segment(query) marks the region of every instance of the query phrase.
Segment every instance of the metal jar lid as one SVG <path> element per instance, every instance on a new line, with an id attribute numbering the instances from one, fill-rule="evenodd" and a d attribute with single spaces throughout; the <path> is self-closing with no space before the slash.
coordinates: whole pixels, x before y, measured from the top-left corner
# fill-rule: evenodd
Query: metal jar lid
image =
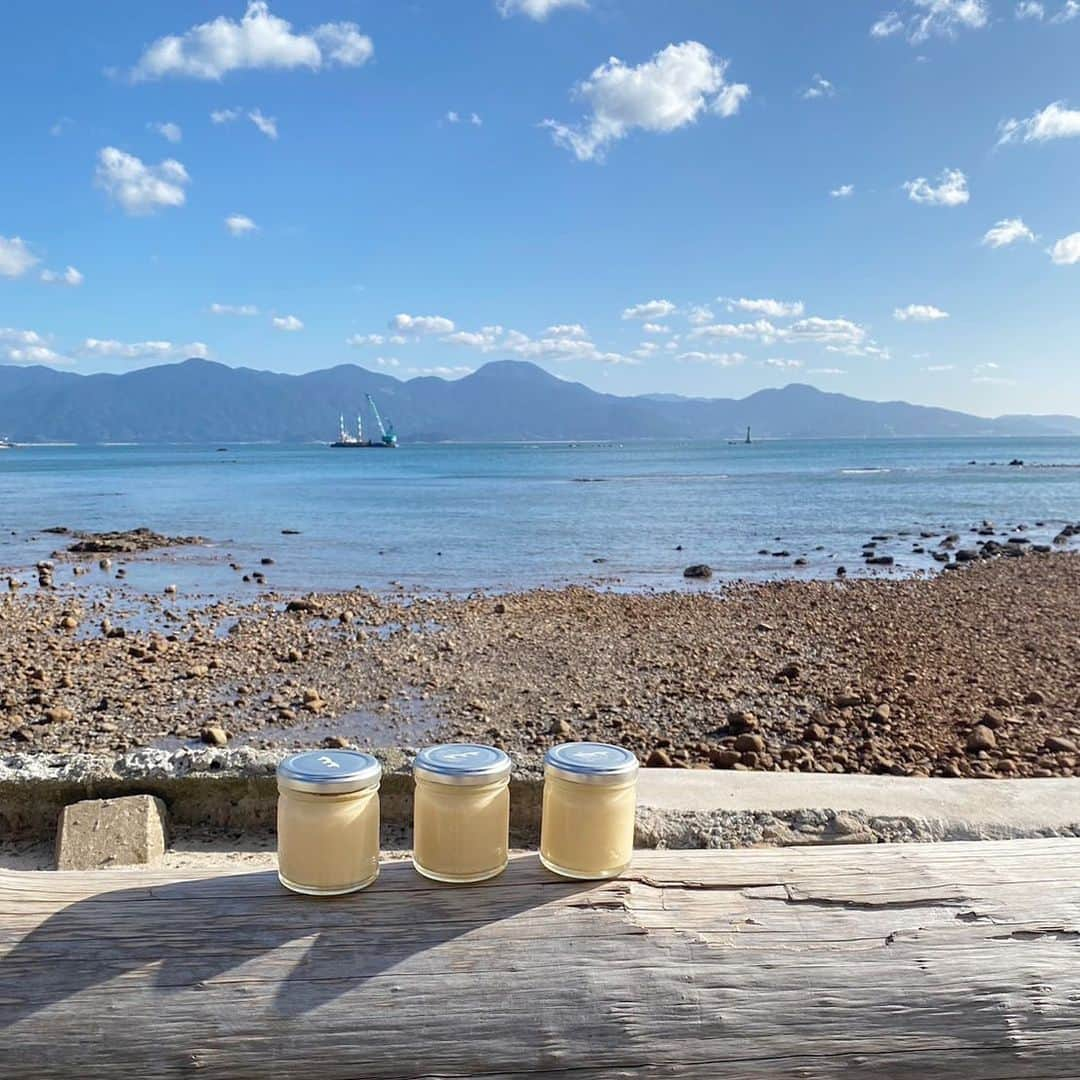
<path id="1" fill-rule="evenodd" d="M 450 785 L 481 785 L 491 783 L 507 778 L 511 770 L 511 760 L 504 751 L 486 745 L 449 743 L 423 748 L 414 760 L 414 775 L 422 779 Z"/>
<path id="2" fill-rule="evenodd" d="M 343 794 L 378 786 L 382 770 L 379 761 L 370 754 L 347 750 L 314 750 L 291 755 L 278 764 L 277 775 L 279 787 L 291 790 L 319 794 Z"/>
<path id="3" fill-rule="evenodd" d="M 608 744 L 592 742 L 575 742 L 557 745 L 548 750 L 544 758 L 547 773 L 568 781 L 600 785 L 616 785 L 634 781 L 639 768 L 639 763 L 635 755 L 627 749 Z"/>

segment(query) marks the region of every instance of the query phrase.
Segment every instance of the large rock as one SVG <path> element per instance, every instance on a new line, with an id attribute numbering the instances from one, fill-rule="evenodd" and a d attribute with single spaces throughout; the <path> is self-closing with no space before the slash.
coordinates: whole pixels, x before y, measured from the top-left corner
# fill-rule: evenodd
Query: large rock
<path id="1" fill-rule="evenodd" d="M 162 865 L 166 844 L 167 812 L 162 799 L 146 794 L 103 800 L 87 800 L 66 806 L 60 814 L 56 844 L 56 861 L 58 870 L 86 870 L 129 865 L 158 866 Z"/>

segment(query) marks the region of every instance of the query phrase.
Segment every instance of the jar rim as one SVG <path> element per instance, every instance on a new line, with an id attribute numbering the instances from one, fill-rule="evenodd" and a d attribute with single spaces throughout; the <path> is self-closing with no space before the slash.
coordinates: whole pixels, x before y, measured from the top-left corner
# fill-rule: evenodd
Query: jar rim
<path id="1" fill-rule="evenodd" d="M 291 790 L 319 794 L 343 794 L 360 791 L 379 786 L 382 772 L 381 764 L 374 756 L 360 751 L 344 750 L 312 750 L 289 755 L 277 766 L 278 789 Z"/>

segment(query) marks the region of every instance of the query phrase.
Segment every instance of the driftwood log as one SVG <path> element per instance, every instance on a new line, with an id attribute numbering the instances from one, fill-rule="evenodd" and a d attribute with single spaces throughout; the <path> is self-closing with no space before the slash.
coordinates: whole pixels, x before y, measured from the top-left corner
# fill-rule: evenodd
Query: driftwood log
<path id="1" fill-rule="evenodd" d="M 989 1080 L 1080 1077 L 1080 841 L 1058 840 L 727 851 L 639 852 L 630 875 L 602 885 L 558 880 L 525 855 L 493 882 L 459 889 L 426 882 L 405 863 L 387 863 L 375 887 L 349 897 L 318 901 L 285 893 L 272 873 L 199 874 L 158 872 L 0 873 L 0 1077 L 126 1079 L 182 1076 L 335 1078 L 509 1076 L 760 1078 L 764 1077 Z"/>

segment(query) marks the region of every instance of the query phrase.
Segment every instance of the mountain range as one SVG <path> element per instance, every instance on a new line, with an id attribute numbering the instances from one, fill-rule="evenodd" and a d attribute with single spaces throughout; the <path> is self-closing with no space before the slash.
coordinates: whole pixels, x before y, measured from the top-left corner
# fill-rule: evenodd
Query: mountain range
<path id="1" fill-rule="evenodd" d="M 427 376 L 404 380 L 349 364 L 296 376 L 232 367 L 199 358 L 117 374 L 81 375 L 43 367 L 0 366 L 0 433 L 17 442 L 74 442 L 202 443 L 232 441 L 306 442 L 331 440 L 337 434 L 339 414 L 344 412 L 351 428 L 356 413 L 363 410 L 367 427 L 372 428 L 364 394 L 372 394 L 384 416 L 392 419 L 402 441 L 452 441 L 713 439 L 741 437 L 748 426 L 761 437 L 1015 436 L 1080 435 L 1080 417 L 1012 415 L 989 419 L 946 409 L 895 402 L 872 402 L 799 384 L 756 392 L 742 399 L 687 398 L 671 395 L 615 396 L 554 376 L 531 362 L 495 361 L 456 381 Z"/>

